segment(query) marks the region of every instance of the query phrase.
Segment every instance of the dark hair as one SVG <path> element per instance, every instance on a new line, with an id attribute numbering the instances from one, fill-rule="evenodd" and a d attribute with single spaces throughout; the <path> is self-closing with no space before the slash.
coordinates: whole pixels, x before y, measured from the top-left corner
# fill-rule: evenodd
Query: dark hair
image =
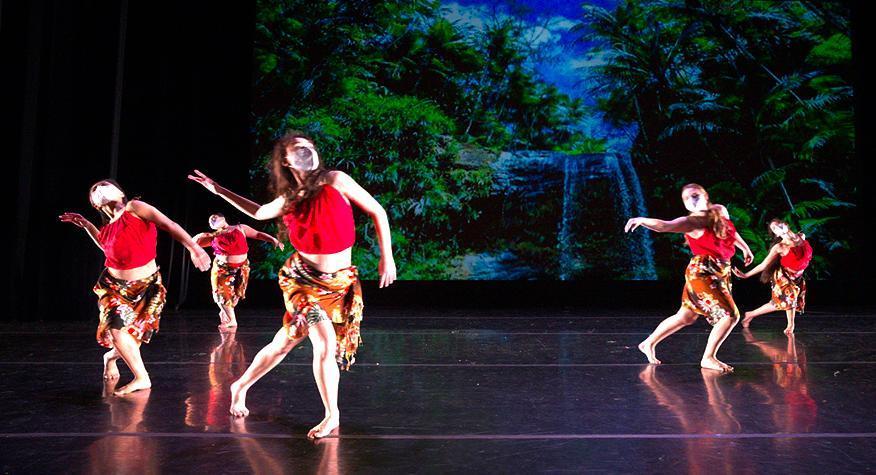
<path id="1" fill-rule="evenodd" d="M 781 265 L 781 259 L 777 258 L 767 264 L 767 265 L 761 273 L 760 280 L 762 283 L 769 284 L 773 282 L 773 276 L 775 272 Z M 774 246 L 782 242 L 782 238 L 773 233 L 771 227 L 774 223 L 778 223 L 787 225 L 786 221 L 776 218 L 772 218 L 767 224 L 767 229 L 773 237 L 772 241 L 770 245 L 770 249 Z"/>
<path id="2" fill-rule="evenodd" d="M 123 188 L 119 185 L 117 181 L 110 178 L 100 180 L 92 185 L 89 190 L 88 197 L 90 205 L 99 212 L 102 222 L 104 225 L 108 224 L 111 219 L 111 210 L 107 210 L 108 206 L 97 206 L 92 200 L 93 193 L 98 186 L 105 185 L 112 185 L 119 189 L 123 195 L 122 202 L 123 206 L 127 204 L 129 200 Z"/>
<path id="3" fill-rule="evenodd" d="M 707 200 L 708 205 L 708 209 L 706 213 L 706 227 L 712 230 L 715 235 L 720 239 L 726 239 L 728 236 L 728 227 L 721 212 L 720 207 Z M 708 196 L 708 193 L 704 187 L 696 183 L 688 183 L 682 187 L 682 193 L 687 189 L 698 189 Z"/>
<path id="4" fill-rule="evenodd" d="M 329 171 L 320 159 L 317 168 L 307 173 L 300 184 L 286 164 L 287 149 L 299 139 L 305 139 L 316 147 L 314 140 L 302 132 L 295 130 L 290 130 L 277 140 L 273 148 L 269 168 L 271 176 L 270 189 L 274 196 L 283 196 L 286 200 L 284 213 L 297 212 L 307 206 L 310 202 L 321 190 L 324 178 Z M 278 222 L 278 228 L 280 236 L 285 237 L 285 226 Z"/>

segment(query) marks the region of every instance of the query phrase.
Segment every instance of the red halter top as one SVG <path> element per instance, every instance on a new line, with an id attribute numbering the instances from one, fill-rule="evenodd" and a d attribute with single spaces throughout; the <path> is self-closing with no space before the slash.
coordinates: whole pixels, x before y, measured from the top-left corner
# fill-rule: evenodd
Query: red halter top
<path id="1" fill-rule="evenodd" d="M 105 256 L 105 266 L 115 269 L 124 270 L 136 268 L 144 265 L 156 258 L 157 229 L 154 223 L 142 220 L 126 210 L 118 219 L 103 226 L 98 235 L 98 239 L 103 249 Z"/>
<path id="2" fill-rule="evenodd" d="M 214 235 L 213 239 L 211 243 L 215 255 L 240 255 L 248 253 L 248 245 L 246 237 L 242 230 L 235 225 L 234 227 L 218 234 Z"/>
<path id="3" fill-rule="evenodd" d="M 804 240 L 801 244 L 790 248 L 788 253 L 786 255 L 781 257 L 780 263 L 782 266 L 795 272 L 802 272 L 808 267 L 813 255 L 813 251 L 808 241 Z"/>
<path id="4" fill-rule="evenodd" d="M 736 230 L 732 221 L 726 218 L 722 218 L 727 226 L 727 237 L 723 239 L 718 238 L 718 237 L 711 228 L 707 227 L 699 238 L 692 238 L 686 234 L 685 238 L 691 250 L 694 255 L 705 255 L 729 261 L 735 253 L 735 236 Z"/>
<path id="5" fill-rule="evenodd" d="M 299 251 L 312 254 L 332 254 L 352 247 L 355 241 L 355 228 L 352 207 L 334 187 L 326 184 L 318 194 L 305 206 L 297 212 L 291 212 L 283 215 L 283 221 L 287 228 L 290 241 L 294 248 Z"/>

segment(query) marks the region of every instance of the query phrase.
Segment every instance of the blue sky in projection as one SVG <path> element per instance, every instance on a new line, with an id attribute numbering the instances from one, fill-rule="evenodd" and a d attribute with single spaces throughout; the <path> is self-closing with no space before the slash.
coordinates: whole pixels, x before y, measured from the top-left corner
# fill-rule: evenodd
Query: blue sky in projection
<path id="1" fill-rule="evenodd" d="M 446 1 L 442 3 L 442 17 L 463 27 L 479 30 L 499 19 L 513 17 L 524 22 L 527 27 L 526 38 L 542 53 L 532 57 L 534 69 L 541 78 L 572 97 L 580 97 L 588 107 L 594 105 L 595 99 L 589 91 L 588 67 L 599 64 L 602 59 L 592 50 L 595 45 L 581 41 L 581 34 L 570 32 L 572 27 L 582 22 L 582 5 L 587 4 L 613 10 L 620 0 L 566 1 L 518 0 L 514 1 L 490 0 L 474 1 L 464 0 Z M 610 148 L 616 151 L 626 150 L 629 145 L 630 130 L 618 130 L 604 123 L 595 112 L 579 126 L 590 136 L 608 139 Z"/>

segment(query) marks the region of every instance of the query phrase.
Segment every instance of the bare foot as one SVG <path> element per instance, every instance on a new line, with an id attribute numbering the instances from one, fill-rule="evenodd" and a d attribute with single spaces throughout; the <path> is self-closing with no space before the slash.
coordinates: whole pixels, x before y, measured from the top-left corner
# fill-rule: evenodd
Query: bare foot
<path id="1" fill-rule="evenodd" d="M 741 323 L 743 328 L 748 328 L 750 324 L 750 323 L 755 317 L 750 313 L 752 312 L 745 312 L 745 316 Z"/>
<path id="2" fill-rule="evenodd" d="M 151 381 L 148 375 L 143 378 L 136 378 L 126 385 L 119 389 L 113 392 L 115 396 L 124 396 L 131 393 L 142 390 L 151 388 Z"/>
<path id="3" fill-rule="evenodd" d="M 236 417 L 245 417 L 250 413 L 245 404 L 246 400 L 246 394 L 247 390 L 242 388 L 238 381 L 236 381 L 230 386 L 231 394 L 231 398 L 230 414 Z"/>
<path id="4" fill-rule="evenodd" d="M 103 376 L 104 380 L 110 381 L 119 379 L 120 375 L 117 365 L 117 361 L 119 357 L 115 350 L 110 350 L 103 355 L 104 367 Z"/>
<path id="5" fill-rule="evenodd" d="M 724 364 L 715 358 L 703 358 L 701 361 L 701 368 L 713 370 L 718 371 L 723 373 L 728 372 L 726 368 L 730 366 Z"/>
<path id="6" fill-rule="evenodd" d="M 794 326 L 789 326 L 785 328 L 783 332 L 786 335 L 791 335 L 793 334 L 795 329 Z"/>
<path id="7" fill-rule="evenodd" d="M 660 360 L 656 358 L 655 351 L 654 347 L 650 345 L 646 345 L 644 341 L 638 345 L 638 349 L 645 355 L 647 359 L 650 364 L 661 364 Z"/>
<path id="8" fill-rule="evenodd" d="M 731 366 L 719 360 L 716 360 L 720 366 L 724 369 L 724 372 L 729 373 L 730 373 L 734 372 L 734 368 Z"/>
<path id="9" fill-rule="evenodd" d="M 306 436 L 310 439 L 318 439 L 326 437 L 339 427 L 339 414 L 334 416 L 328 416 L 310 430 Z"/>

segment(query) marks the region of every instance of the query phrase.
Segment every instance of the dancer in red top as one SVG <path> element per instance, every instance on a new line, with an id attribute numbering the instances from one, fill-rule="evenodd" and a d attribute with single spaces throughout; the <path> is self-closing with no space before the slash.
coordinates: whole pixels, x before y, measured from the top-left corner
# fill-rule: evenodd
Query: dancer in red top
<path id="1" fill-rule="evenodd" d="M 296 250 L 277 273 L 286 308 L 282 328 L 276 333 L 274 340 L 260 351 L 244 374 L 231 386 L 232 398 L 231 413 L 238 418 L 249 414 L 245 402 L 248 389 L 282 360 L 289 351 L 307 336 L 313 345 L 313 371 L 325 410 L 325 418 L 308 432 L 308 438 L 324 438 L 340 425 L 337 395 L 340 366 L 346 370 L 355 360 L 355 353 L 361 341 L 359 330 L 363 306 L 356 267 L 351 265 L 351 249 L 356 237 L 351 204 L 355 205 L 369 215 L 374 223 L 380 248 L 379 284 L 381 288 L 392 284 L 396 277 L 396 267 L 392 256 L 389 224 L 385 210 L 369 193 L 345 173 L 324 168 L 312 139 L 298 132 L 289 132 L 275 143 L 271 161 L 272 192 L 276 199 L 264 205 L 257 204 L 222 187 L 197 170 L 189 178 L 221 197 L 252 218 L 266 220 L 282 217 L 289 238 Z"/>
<path id="2" fill-rule="evenodd" d="M 762 283 L 772 283 L 772 296 L 771 301 L 754 310 L 745 313 L 742 325 L 746 329 L 753 319 L 764 314 L 784 309 L 787 319 L 787 325 L 783 333 L 791 335 L 795 328 L 795 318 L 797 313 L 804 313 L 806 300 L 806 283 L 803 275 L 812 258 L 812 248 L 806 239 L 804 234 L 791 232 L 787 223 L 778 219 L 772 219 L 768 226 L 774 237 L 774 243 L 765 259 L 757 266 L 746 272 L 734 268 L 734 273 L 741 278 L 747 278 L 760 273 Z"/>
<path id="3" fill-rule="evenodd" d="M 754 259 L 751 250 L 736 230 L 724 206 L 710 203 L 706 189 L 696 184 L 687 184 L 682 189 L 682 199 L 690 214 L 670 221 L 641 217 L 632 218 L 626 223 L 625 231 L 630 232 L 641 226 L 659 232 L 684 233 L 686 240 L 694 255 L 686 269 L 682 305 L 676 313 L 662 321 L 647 339 L 637 345 L 651 364 L 661 364 L 656 357 L 656 346 L 666 337 L 691 324 L 701 315 L 713 326 L 701 362 L 701 367 L 722 372 L 732 372 L 733 368 L 717 359 L 716 353 L 739 319 L 739 313 L 731 294 L 730 261 L 737 247 L 743 251 L 746 265 Z"/>
<path id="4" fill-rule="evenodd" d="M 249 278 L 250 268 L 249 264 L 247 238 L 255 239 L 271 243 L 276 247 L 283 248 L 283 244 L 271 235 L 256 230 L 244 224 L 230 226 L 222 214 L 217 213 L 209 216 L 209 225 L 215 231 L 211 233 L 198 233 L 193 239 L 203 247 L 211 246 L 215 255 L 211 272 L 211 285 L 214 302 L 220 307 L 220 330 L 229 330 L 237 327 L 235 308 L 240 299 L 244 299 Z"/>
<path id="5" fill-rule="evenodd" d="M 113 380 L 119 377 L 116 361 L 120 356 L 135 375 L 130 383 L 115 391 L 117 396 L 152 387 L 151 381 L 143 363 L 139 348 L 142 343 L 148 343 L 159 328 L 160 315 L 164 305 L 166 292 L 156 262 L 157 229 L 163 229 L 187 248 L 196 267 L 205 272 L 210 267 L 209 257 L 178 224 L 168 218 L 156 208 L 140 200 L 128 200 L 120 186 L 112 180 L 101 180 L 91 187 L 89 197 L 92 206 L 101 213 L 105 225 L 99 229 L 78 213 L 63 213 L 59 219 L 84 229 L 106 256 L 105 267 L 93 290 L 97 294 L 100 313 L 96 337 L 99 344 L 110 349 L 104 356 L 104 379 Z"/>

